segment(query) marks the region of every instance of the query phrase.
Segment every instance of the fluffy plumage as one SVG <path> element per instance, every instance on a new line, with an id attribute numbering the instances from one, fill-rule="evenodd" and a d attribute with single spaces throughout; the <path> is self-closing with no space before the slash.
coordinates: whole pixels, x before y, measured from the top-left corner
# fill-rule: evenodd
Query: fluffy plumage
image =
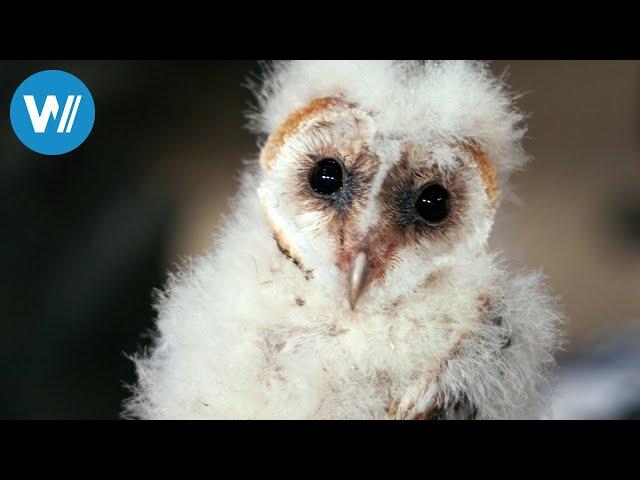
<path id="1" fill-rule="evenodd" d="M 157 333 L 152 351 L 135 359 L 140 380 L 126 408 L 129 416 L 144 418 L 522 418 L 539 415 L 545 408 L 560 316 L 538 273 L 511 274 L 497 255 L 487 251 L 487 243 L 500 195 L 511 173 L 526 161 L 520 145 L 523 118 L 502 82 L 491 75 L 485 64 L 473 62 L 315 62 L 280 62 L 270 69 L 258 94 L 259 108 L 252 116 L 254 130 L 267 136 L 259 160 L 245 171 L 239 193 L 214 247 L 173 276 L 157 303 Z M 437 181 L 451 192 L 451 213 L 440 225 L 427 225 L 416 217 L 412 204 L 422 185 Z M 334 158 L 343 165 L 346 179 L 339 196 L 317 196 L 309 187 L 309 171 L 322 158 Z M 365 259 L 363 288 L 354 295 L 349 294 L 357 258 Z"/>

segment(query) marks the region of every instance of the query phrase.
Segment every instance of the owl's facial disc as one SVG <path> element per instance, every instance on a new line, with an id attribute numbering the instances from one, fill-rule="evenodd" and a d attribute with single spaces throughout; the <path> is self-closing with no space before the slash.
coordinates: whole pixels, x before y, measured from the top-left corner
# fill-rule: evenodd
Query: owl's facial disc
<path id="1" fill-rule="evenodd" d="M 261 163 L 265 175 L 259 190 L 262 203 L 278 246 L 304 273 L 317 272 L 306 277 L 327 283 L 328 292 L 341 283 L 344 297 L 352 310 L 365 299 L 376 303 L 392 301 L 425 279 L 452 258 L 481 247 L 488 237 L 499 192 L 494 168 L 484 153 L 471 142 L 462 145 L 439 142 L 422 144 L 379 130 L 374 115 L 340 99 L 327 98 L 317 100 L 291 114 L 270 137 L 262 152 Z"/>

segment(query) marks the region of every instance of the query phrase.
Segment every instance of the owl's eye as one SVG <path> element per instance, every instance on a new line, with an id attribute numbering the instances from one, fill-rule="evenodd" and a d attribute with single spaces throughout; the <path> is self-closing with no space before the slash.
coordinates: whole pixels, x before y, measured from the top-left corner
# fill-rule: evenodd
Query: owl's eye
<path id="1" fill-rule="evenodd" d="M 318 161 L 310 173 L 309 180 L 310 185 L 313 190 L 320 195 L 327 196 L 334 194 L 342 188 L 343 184 L 343 170 L 342 166 L 337 160 L 330 158 L 325 158 Z"/>
<path id="2" fill-rule="evenodd" d="M 450 196 L 448 191 L 443 186 L 433 183 L 424 186 L 421 191 L 416 202 L 415 207 L 418 214 L 428 223 L 432 225 L 436 225 L 442 222 L 448 216 L 450 209 Z"/>

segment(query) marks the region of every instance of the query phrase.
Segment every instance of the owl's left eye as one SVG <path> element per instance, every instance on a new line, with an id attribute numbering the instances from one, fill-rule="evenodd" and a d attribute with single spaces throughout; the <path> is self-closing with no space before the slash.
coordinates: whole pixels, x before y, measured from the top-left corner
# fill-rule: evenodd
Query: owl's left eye
<path id="1" fill-rule="evenodd" d="M 318 161 L 311 171 L 309 178 L 309 183 L 312 189 L 318 194 L 324 196 L 329 196 L 339 191 L 343 185 L 343 167 L 338 161 L 332 158 L 325 158 Z"/>
<path id="2" fill-rule="evenodd" d="M 430 225 L 436 225 L 442 222 L 448 216 L 451 207 L 450 200 L 450 193 L 442 186 L 435 183 L 429 183 L 423 187 L 419 194 L 418 198 L 415 205 L 416 210 L 420 216 Z"/>

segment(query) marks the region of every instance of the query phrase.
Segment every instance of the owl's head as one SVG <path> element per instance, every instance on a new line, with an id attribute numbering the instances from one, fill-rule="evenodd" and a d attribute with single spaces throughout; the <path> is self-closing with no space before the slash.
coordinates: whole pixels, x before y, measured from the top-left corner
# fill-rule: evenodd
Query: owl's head
<path id="1" fill-rule="evenodd" d="M 352 308 L 382 304 L 424 284 L 435 273 L 456 262 L 467 260 L 485 248 L 502 191 L 509 174 L 526 160 L 519 143 L 524 132 L 522 120 L 502 82 L 493 77 L 485 64 L 476 62 L 309 61 L 276 63 L 270 70 L 259 94 L 260 110 L 254 117 L 254 127 L 268 137 L 259 156 L 263 174 L 257 191 L 278 247 L 338 303 Z"/>

